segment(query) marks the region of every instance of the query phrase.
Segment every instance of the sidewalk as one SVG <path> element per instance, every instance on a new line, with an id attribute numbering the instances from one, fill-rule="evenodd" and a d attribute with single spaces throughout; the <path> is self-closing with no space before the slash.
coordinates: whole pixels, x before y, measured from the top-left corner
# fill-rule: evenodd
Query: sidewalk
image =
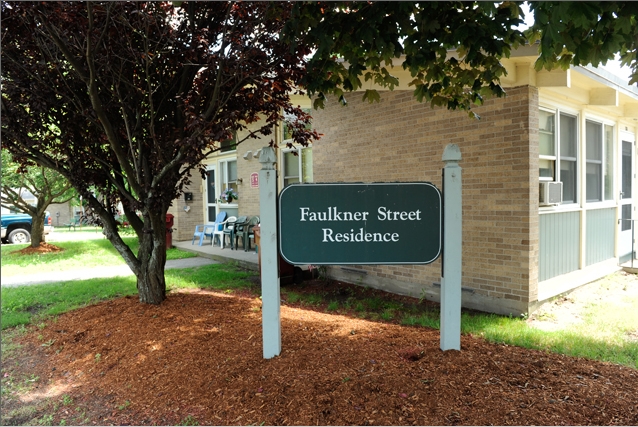
<path id="1" fill-rule="evenodd" d="M 242 249 L 237 250 L 225 249 L 205 243 L 201 246 L 191 244 L 191 241 L 183 241 L 179 242 L 173 242 L 173 246 L 185 251 L 196 253 L 198 257 L 166 261 L 165 269 L 189 268 L 218 263 L 236 262 L 240 266 L 251 270 L 258 271 L 258 256 L 254 249 L 246 252 Z M 46 272 L 12 277 L 2 278 L 1 287 L 12 287 L 62 282 L 63 281 L 82 280 L 92 278 L 98 278 L 134 275 L 127 265 L 121 265 L 60 272 Z"/>
<path id="2" fill-rule="evenodd" d="M 1 287 L 13 287 L 52 283 L 57 283 L 65 281 L 82 280 L 93 278 L 97 278 L 127 276 L 134 275 L 127 265 L 121 265 L 117 266 L 107 266 L 87 269 L 67 271 L 39 273 L 12 277 L 2 278 Z M 218 261 L 198 256 L 193 258 L 170 260 L 166 262 L 165 269 L 188 268 L 218 263 Z"/>

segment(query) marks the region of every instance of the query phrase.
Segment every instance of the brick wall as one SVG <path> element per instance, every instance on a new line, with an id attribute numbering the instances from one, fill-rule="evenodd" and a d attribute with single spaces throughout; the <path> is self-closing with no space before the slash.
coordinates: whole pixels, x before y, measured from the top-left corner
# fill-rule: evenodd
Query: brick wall
<path id="1" fill-rule="evenodd" d="M 202 179 L 198 172 L 194 171 L 191 179 L 193 183 L 183 191 L 193 193 L 193 201 L 185 202 L 183 193 L 179 198 L 174 200 L 168 212 L 174 215 L 173 237 L 173 241 L 192 240 L 196 225 L 204 224 L 204 211 L 203 196 L 204 198 Z M 184 209 L 185 206 L 189 206 L 190 209 L 187 213 Z"/>
<path id="2" fill-rule="evenodd" d="M 238 178 L 242 180 L 238 185 L 239 198 L 238 203 L 239 215 L 243 215 L 250 216 L 259 215 L 259 188 L 252 188 L 250 182 L 250 175 L 253 173 L 258 173 L 262 166 L 258 158 L 253 157 L 249 160 L 243 158 L 245 154 L 249 151 L 253 153 L 268 145 L 270 139 L 267 140 L 265 139 L 254 139 L 248 140 L 239 145 L 237 152 L 237 160 Z"/>
<path id="3" fill-rule="evenodd" d="M 196 225 L 206 223 L 206 214 L 204 210 L 205 182 L 197 171 L 192 171 L 192 184 L 183 191 L 193 193 L 193 201 L 186 203 L 183 195 L 174 201 L 168 212 L 174 215 L 174 224 L 173 241 L 191 240 Z M 256 157 L 249 160 L 242 158 L 249 151 L 254 152 L 268 145 L 271 137 L 259 139 L 250 139 L 240 143 L 236 151 L 237 165 L 237 177 L 242 181 L 238 183 L 238 198 L 237 202 L 239 215 L 245 215 L 250 216 L 259 215 L 259 189 L 250 187 L 250 176 L 253 172 L 257 172 L 261 169 L 261 165 Z M 228 157 L 228 153 L 221 153 L 212 156 L 203 163 L 217 165 L 218 157 Z M 183 210 L 187 204 L 190 208 L 189 213 Z"/>
<path id="4" fill-rule="evenodd" d="M 315 128 L 325 136 L 313 147 L 315 182 L 395 182 L 428 181 L 441 188 L 442 153 L 448 143 L 457 143 L 462 151 L 463 187 L 463 303 L 465 307 L 506 314 L 518 314 L 528 311 L 529 302 L 536 299 L 538 244 L 538 178 L 537 89 L 529 87 L 509 88 L 507 98 L 490 100 L 476 110 L 482 120 L 469 119 L 465 112 L 452 112 L 416 102 L 409 91 L 383 92 L 380 103 L 362 103 L 360 94 L 350 95 L 348 107 L 342 107 L 333 99 L 324 110 L 313 111 Z M 438 300 L 441 266 L 439 260 L 427 266 L 365 266 L 331 267 L 332 276 L 410 295 Z"/>

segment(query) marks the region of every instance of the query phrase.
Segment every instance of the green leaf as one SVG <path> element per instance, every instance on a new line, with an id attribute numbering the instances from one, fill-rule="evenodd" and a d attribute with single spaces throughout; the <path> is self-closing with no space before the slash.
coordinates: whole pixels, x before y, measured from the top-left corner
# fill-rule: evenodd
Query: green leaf
<path id="1" fill-rule="evenodd" d="M 369 103 L 378 102 L 380 102 L 380 95 L 377 90 L 375 90 L 367 89 L 364 94 L 362 99 L 363 101 L 368 100 Z"/>

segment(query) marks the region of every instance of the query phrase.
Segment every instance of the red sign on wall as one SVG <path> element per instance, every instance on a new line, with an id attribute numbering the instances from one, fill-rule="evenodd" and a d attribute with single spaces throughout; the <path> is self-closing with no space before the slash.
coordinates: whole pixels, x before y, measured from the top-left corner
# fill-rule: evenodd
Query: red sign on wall
<path id="1" fill-rule="evenodd" d="M 250 177 L 250 186 L 253 188 L 259 188 L 259 177 L 258 173 L 252 173 Z"/>

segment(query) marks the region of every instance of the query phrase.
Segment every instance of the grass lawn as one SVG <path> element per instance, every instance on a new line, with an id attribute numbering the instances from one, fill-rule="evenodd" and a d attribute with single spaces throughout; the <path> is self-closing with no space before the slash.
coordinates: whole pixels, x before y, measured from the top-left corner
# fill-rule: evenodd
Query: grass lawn
<path id="1" fill-rule="evenodd" d="M 30 274 L 37 272 L 52 272 L 91 268 L 96 267 L 125 265 L 122 257 L 115 251 L 111 242 L 101 237 L 85 240 L 73 240 L 55 241 L 50 243 L 63 249 L 61 252 L 57 252 L 27 255 L 18 254 L 18 251 L 28 246 L 28 244 L 16 245 L 2 245 L 1 254 L 2 265 L 1 270 L 2 277 L 9 277 Z M 172 248 L 167 251 L 167 260 L 188 258 L 198 256 L 193 253 L 180 250 L 176 248 Z M 139 248 L 137 237 L 123 237 L 124 241 L 136 254 Z"/>
<path id="2" fill-rule="evenodd" d="M 489 341 L 622 364 L 638 369 L 638 293 L 620 294 L 622 299 L 613 304 L 603 298 L 587 303 L 579 314 L 579 322 L 551 331 L 534 328 L 527 319 L 464 311 L 462 315 L 462 332 L 483 337 Z M 52 284 L 5 288 L 1 292 L 2 329 L 29 324 L 38 324 L 42 319 L 100 301 L 137 293 L 135 277 L 125 277 L 83 280 Z M 302 286 L 281 288 L 282 300 L 289 304 L 298 304 L 309 309 L 360 317 L 375 321 L 399 323 L 407 326 L 440 328 L 438 307 L 426 306 L 415 299 L 410 303 L 400 303 L 376 294 L 366 296 L 364 288 L 348 288 L 349 294 L 339 297 L 328 291 L 307 292 Z M 102 265 L 114 265 L 123 263 L 107 240 L 97 239 L 86 241 L 61 241 L 54 244 L 64 248 L 64 252 L 25 257 L 18 256 L 14 252 L 25 246 L 5 245 L 2 252 L 2 274 L 20 274 L 25 271 L 53 271 Z M 230 293 L 238 289 L 247 289 L 258 295 L 260 288 L 248 279 L 256 273 L 242 270 L 231 264 L 215 264 L 206 266 L 165 271 L 168 291 L 184 288 L 215 289 Z M 171 248 L 168 259 L 194 255 Z M 601 280 L 602 294 L 609 290 L 614 276 Z M 137 251 L 135 237 L 126 242 Z"/>
<path id="3" fill-rule="evenodd" d="M 124 296 L 137 294 L 135 276 L 123 276 L 112 278 L 102 278 L 49 284 L 1 288 L 2 329 L 35 322 L 46 317 L 59 314 L 100 301 Z M 254 285 L 246 279 L 255 273 L 240 270 L 230 264 L 213 264 L 196 268 L 174 269 L 166 270 L 165 275 L 168 290 L 183 288 L 193 288 L 227 290 L 242 288 L 248 288 Z"/>
<path id="4" fill-rule="evenodd" d="M 614 283 L 619 276 L 613 275 L 590 285 L 600 297 L 586 301 L 578 314 L 578 322 L 557 322 L 558 326 L 553 330 L 543 330 L 536 327 L 526 316 L 516 317 L 474 312 L 463 310 L 461 321 L 462 333 L 480 336 L 491 342 L 611 362 L 638 368 L 638 292 L 625 292 L 627 284 Z M 324 310 L 331 313 L 351 315 L 375 321 L 387 321 L 415 327 L 440 328 L 440 312 L 437 306 L 424 306 L 418 303 L 403 304 L 377 296 L 361 296 L 355 291 L 337 300 L 330 292 L 308 294 L 293 288 L 281 288 L 282 299 L 291 304 L 300 304 L 309 308 Z M 610 293 L 617 295 L 618 301 L 612 303 L 606 299 Z M 573 304 L 567 296 L 565 304 Z"/>

